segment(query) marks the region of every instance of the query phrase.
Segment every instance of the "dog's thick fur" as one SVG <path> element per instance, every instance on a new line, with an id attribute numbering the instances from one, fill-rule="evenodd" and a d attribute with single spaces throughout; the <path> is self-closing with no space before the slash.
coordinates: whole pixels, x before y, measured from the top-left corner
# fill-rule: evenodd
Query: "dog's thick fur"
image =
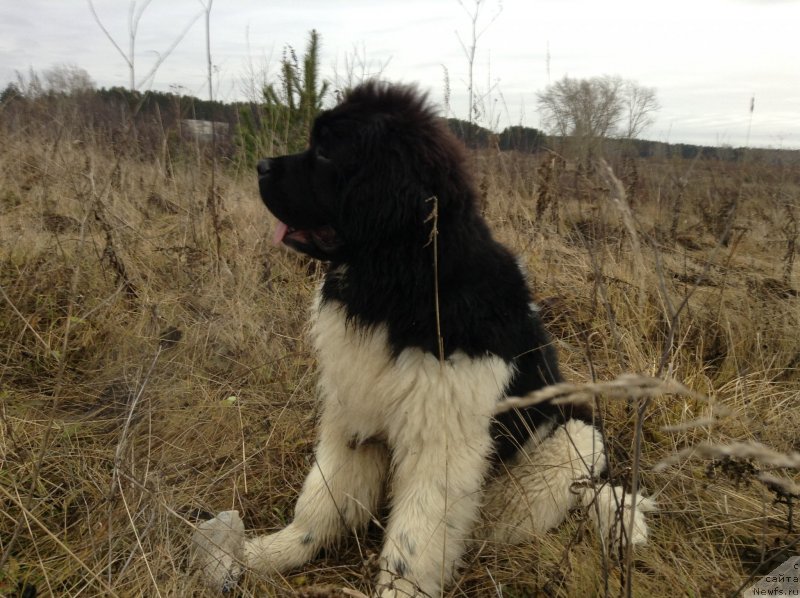
<path id="1" fill-rule="evenodd" d="M 625 497 L 620 488 L 595 489 L 575 481 L 590 479 L 606 467 L 602 441 L 589 414 L 545 404 L 492 417 L 495 405 L 505 397 L 523 395 L 560 380 L 555 351 L 539 320 L 524 275 L 511 253 L 493 238 L 476 205 L 476 194 L 461 147 L 421 94 L 411 87 L 368 82 L 348 93 L 341 104 L 317 118 L 307 152 L 262 161 L 258 167 L 261 197 L 280 222 L 275 240 L 331 264 L 313 304 L 311 336 L 319 358 L 321 411 L 315 462 L 298 499 L 293 523 L 279 532 L 245 541 L 239 516 L 231 511 L 200 527 L 196 535 L 200 563 L 211 582 L 224 585 L 238 569 L 236 562 L 266 573 L 296 568 L 351 530 L 363 528 L 377 514 L 387 476 L 391 509 L 386 527 L 376 592 L 383 596 L 437 595 L 451 582 L 472 537 L 516 543 L 559 524 L 572 506 L 588 505 L 605 539 L 614 538 L 621 503 L 637 507 L 634 527 L 626 530 L 628 542 L 643 543 L 647 531 L 641 512 L 651 507 L 648 499 Z"/>

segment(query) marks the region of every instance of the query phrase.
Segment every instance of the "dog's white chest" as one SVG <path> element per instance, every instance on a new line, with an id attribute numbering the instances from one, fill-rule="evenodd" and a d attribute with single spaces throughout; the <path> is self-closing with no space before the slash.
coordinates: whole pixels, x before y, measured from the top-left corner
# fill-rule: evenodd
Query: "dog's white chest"
<path id="1" fill-rule="evenodd" d="M 474 422 L 488 421 L 494 404 L 500 398 L 512 374 L 512 368 L 497 356 L 472 358 L 457 352 L 442 363 L 433 355 L 417 348 L 407 348 L 395 357 L 391 354 L 386 329 L 380 325 L 365 331 L 353 323 L 347 323 L 342 305 L 329 302 L 321 305 L 317 300 L 314 309 L 315 317 L 312 328 L 312 338 L 317 351 L 320 371 L 319 387 L 324 411 L 336 411 L 336 420 L 352 435 L 363 440 L 374 436 L 383 437 L 392 442 L 402 428 L 422 430 L 466 420 Z"/>
<path id="2" fill-rule="evenodd" d="M 384 420 L 387 403 L 391 403 L 391 387 L 397 383 L 390 379 L 397 377 L 393 369 L 383 330 L 364 331 L 357 328 L 354 323 L 347 324 L 343 309 L 337 305 L 327 304 L 316 309 L 316 317 L 312 327 L 312 334 L 319 365 L 319 390 L 324 409 L 339 412 L 342 421 L 352 434 L 365 438 L 386 433 Z"/>

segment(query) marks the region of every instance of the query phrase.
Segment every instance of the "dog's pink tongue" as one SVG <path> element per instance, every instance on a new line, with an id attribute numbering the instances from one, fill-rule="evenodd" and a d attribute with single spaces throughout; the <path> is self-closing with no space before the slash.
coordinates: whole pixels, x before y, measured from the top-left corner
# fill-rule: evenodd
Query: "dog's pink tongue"
<path id="1" fill-rule="evenodd" d="M 274 246 L 280 245 L 284 238 L 288 230 L 288 225 L 280 221 L 278 221 L 274 232 L 272 241 Z"/>

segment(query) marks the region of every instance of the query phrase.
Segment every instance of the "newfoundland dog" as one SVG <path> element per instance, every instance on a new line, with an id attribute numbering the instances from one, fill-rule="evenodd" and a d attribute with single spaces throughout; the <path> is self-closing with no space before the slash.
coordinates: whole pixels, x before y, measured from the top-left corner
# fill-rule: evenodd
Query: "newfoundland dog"
<path id="1" fill-rule="evenodd" d="M 349 91 L 339 105 L 316 118 L 306 152 L 262 160 L 257 166 L 261 198 L 278 220 L 275 240 L 330 265 L 313 302 L 311 336 L 318 355 L 321 410 L 315 461 L 299 495 L 292 524 L 275 533 L 247 539 L 237 511 L 226 511 L 195 531 L 196 560 L 210 584 L 225 588 L 235 583 L 242 566 L 268 574 L 298 568 L 347 533 L 364 527 L 377 516 L 385 488 L 390 506 L 375 592 L 381 596 L 436 596 L 452 582 L 471 540 L 477 538 L 516 543 L 559 524 L 571 508 L 585 505 L 606 541 L 645 542 L 647 530 L 642 513 L 654 505 L 594 479 L 606 466 L 602 439 L 589 413 L 544 403 L 495 415 L 496 403 L 507 397 L 524 395 L 561 380 L 555 350 L 541 323 L 522 269 L 512 254 L 493 237 L 476 204 L 476 193 L 462 147 L 425 97 L 413 87 L 370 82 Z M 627 527 L 634 506 L 634 527 Z"/>

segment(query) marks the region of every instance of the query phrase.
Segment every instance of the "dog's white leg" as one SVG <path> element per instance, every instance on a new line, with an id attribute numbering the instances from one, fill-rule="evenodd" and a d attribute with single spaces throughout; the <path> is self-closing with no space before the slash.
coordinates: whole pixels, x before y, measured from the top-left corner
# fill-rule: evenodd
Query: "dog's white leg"
<path id="1" fill-rule="evenodd" d="M 352 445 L 352 439 L 325 422 L 324 416 L 320 431 L 321 438 L 316 450 L 316 461 L 305 481 L 295 509 L 295 517 L 291 524 L 279 532 L 245 540 L 244 528 L 236 511 L 224 512 L 212 520 L 199 525 L 194 537 L 196 567 L 200 569 L 209 585 L 224 590 L 234 584 L 240 572 L 239 562 L 243 561 L 247 567 L 263 573 L 282 572 L 299 566 L 312 559 L 320 549 L 333 543 L 347 530 L 364 527 L 376 509 L 388 463 L 386 447 L 379 444 Z"/>
<path id="2" fill-rule="evenodd" d="M 572 488 L 576 481 L 602 471 L 605 467 L 602 438 L 594 427 L 576 420 L 570 420 L 564 426 L 560 426 L 548 437 L 531 450 L 526 450 L 489 482 L 486 490 L 484 512 L 487 526 L 482 535 L 494 541 L 513 544 L 520 543 L 533 534 L 557 527 L 563 520 L 569 510 L 579 504 L 580 495 Z"/>
<path id="3" fill-rule="evenodd" d="M 554 528 L 561 523 L 570 509 L 579 505 L 586 506 L 604 541 L 613 541 L 619 537 L 619 522 L 621 517 L 632 545 L 646 542 L 647 528 L 643 513 L 656 509 L 652 501 L 639 495 L 635 500 L 628 494 L 622 507 L 623 488 L 605 485 L 597 489 L 591 487 L 590 478 L 602 472 L 606 466 L 602 438 L 597 428 L 577 420 L 571 420 L 555 430 L 552 435 L 521 456 L 488 484 L 484 509 L 485 528 L 480 531 L 479 536 L 493 541 L 515 544 L 523 542 L 532 535 Z M 633 529 L 629 528 L 630 509 L 637 505 Z"/>
<path id="4" fill-rule="evenodd" d="M 490 441 L 487 424 L 484 439 L 478 436 L 455 438 L 453 429 L 438 432 L 439 438 L 426 438 L 425 443 L 401 448 L 395 452 L 396 465 L 394 470 L 392 508 L 385 535 L 384 546 L 381 556 L 381 572 L 378 578 L 378 590 L 383 597 L 419 596 L 438 596 L 441 588 L 450 584 L 478 515 L 481 489 Z"/>
<path id="5" fill-rule="evenodd" d="M 250 568 L 266 573 L 285 571 L 299 566 L 312 559 L 321 548 L 333 544 L 346 530 L 363 528 L 375 513 L 388 463 L 386 448 L 379 444 L 352 445 L 352 439 L 326 425 L 323 417 L 320 440 L 316 452 L 316 460 L 306 480 L 297 502 L 293 522 L 279 532 L 247 540 L 244 547 L 245 564 Z"/>
<path id="6" fill-rule="evenodd" d="M 657 510 L 655 502 L 639 493 L 635 498 L 620 486 L 613 486 L 606 484 L 596 490 L 591 489 L 585 489 L 582 494 L 581 499 L 582 504 L 587 507 L 589 515 L 596 526 L 601 537 L 609 548 L 615 548 L 618 542 L 629 543 L 634 546 L 646 544 L 649 531 L 645 517 L 645 513 Z M 631 509 L 635 509 L 632 528 L 630 522 Z M 622 538 L 620 522 L 626 531 Z"/>

